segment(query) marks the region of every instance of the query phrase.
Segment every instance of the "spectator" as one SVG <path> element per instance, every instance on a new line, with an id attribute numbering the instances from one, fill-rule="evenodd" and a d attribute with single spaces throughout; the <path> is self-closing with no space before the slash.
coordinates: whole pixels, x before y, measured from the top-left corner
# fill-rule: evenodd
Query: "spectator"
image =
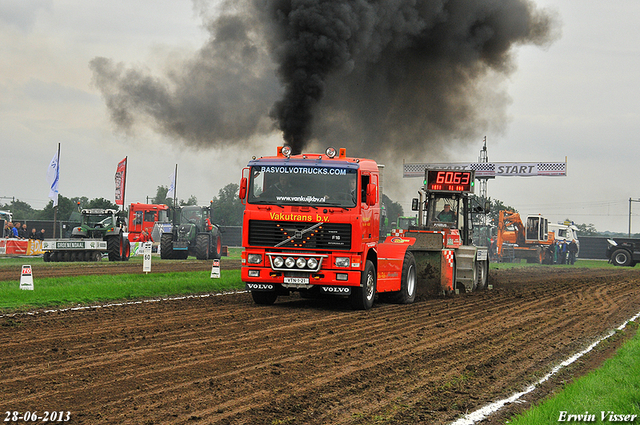
<path id="1" fill-rule="evenodd" d="M 568 248 L 569 258 L 568 262 L 570 265 L 574 265 L 576 257 L 578 251 L 578 247 L 576 241 L 572 240 L 569 245 Z"/>
<path id="2" fill-rule="evenodd" d="M 11 236 L 11 226 L 10 228 L 11 223 L 9 222 L 5 222 L 5 223 L 2 236 L 3 238 L 7 238 Z"/>
<path id="3" fill-rule="evenodd" d="M 27 239 L 29 238 L 29 234 L 28 229 L 26 223 L 23 223 L 20 229 L 19 230 L 19 235 L 21 239 Z"/>
<path id="4" fill-rule="evenodd" d="M 562 264 L 566 264 L 567 256 L 567 246 L 566 241 L 562 240 L 560 242 L 560 252 L 559 263 Z"/>
<path id="5" fill-rule="evenodd" d="M 36 228 L 32 228 L 31 233 L 29 235 L 29 239 L 38 239 L 38 234 Z"/>
<path id="6" fill-rule="evenodd" d="M 11 230 L 12 232 L 11 238 L 19 238 L 19 234 L 18 229 L 20 227 L 20 223 L 18 222 L 16 222 L 15 225 L 13 225 Z"/>
<path id="7" fill-rule="evenodd" d="M 45 239 L 45 230 L 43 227 L 40 232 L 38 236 L 38 239 L 43 240 Z"/>

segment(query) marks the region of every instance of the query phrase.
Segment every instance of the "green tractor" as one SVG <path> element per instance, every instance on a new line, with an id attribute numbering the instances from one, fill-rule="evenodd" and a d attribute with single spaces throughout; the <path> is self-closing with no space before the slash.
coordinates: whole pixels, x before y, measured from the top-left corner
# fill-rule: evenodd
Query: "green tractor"
<path id="1" fill-rule="evenodd" d="M 161 234 L 160 251 L 162 259 L 185 259 L 191 255 L 201 260 L 221 258 L 222 245 L 220 228 L 215 224 L 211 224 L 210 213 L 210 207 L 202 206 L 184 206 L 174 209 L 172 231 Z"/>
<path id="2" fill-rule="evenodd" d="M 44 252 L 44 262 L 73 261 L 100 261 L 104 253 L 108 254 L 109 261 L 129 261 L 130 251 L 129 242 L 122 228 L 123 221 L 116 210 L 110 209 L 82 209 L 81 214 L 81 224 L 72 229 L 71 238 L 61 239 L 48 239 L 43 242 L 42 248 Z"/>

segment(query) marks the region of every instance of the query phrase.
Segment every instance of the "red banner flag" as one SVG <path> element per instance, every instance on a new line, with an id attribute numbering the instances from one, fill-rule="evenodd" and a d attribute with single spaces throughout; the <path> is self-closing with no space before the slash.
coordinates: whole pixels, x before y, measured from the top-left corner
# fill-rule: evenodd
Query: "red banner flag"
<path id="1" fill-rule="evenodd" d="M 123 206 L 124 202 L 125 185 L 126 173 L 126 166 L 127 158 L 125 157 L 118 165 L 117 170 L 115 174 L 115 204 Z"/>

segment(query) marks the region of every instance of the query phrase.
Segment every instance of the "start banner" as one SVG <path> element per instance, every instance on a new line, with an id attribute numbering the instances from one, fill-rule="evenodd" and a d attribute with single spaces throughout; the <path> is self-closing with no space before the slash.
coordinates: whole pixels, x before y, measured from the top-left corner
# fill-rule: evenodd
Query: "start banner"
<path id="1" fill-rule="evenodd" d="M 500 176 L 517 176 L 521 177 L 540 176 L 567 176 L 567 163 L 566 162 L 498 162 L 492 163 L 488 162 L 472 163 L 436 163 L 432 164 L 424 163 L 403 163 L 403 178 L 410 178 L 415 177 L 420 178 L 424 178 L 426 169 L 467 170 L 475 170 L 475 178 L 494 178 Z"/>

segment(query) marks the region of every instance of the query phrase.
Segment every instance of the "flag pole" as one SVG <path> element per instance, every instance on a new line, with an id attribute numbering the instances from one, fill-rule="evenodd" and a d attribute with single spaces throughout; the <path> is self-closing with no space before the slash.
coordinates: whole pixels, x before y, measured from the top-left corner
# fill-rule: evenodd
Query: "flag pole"
<path id="1" fill-rule="evenodd" d="M 174 176 L 174 200 L 173 204 L 174 208 L 177 208 L 177 170 L 178 166 L 176 163 L 175 167 Z"/>
<path id="2" fill-rule="evenodd" d="M 57 218 L 58 204 L 56 201 L 56 205 L 54 207 L 54 214 L 53 233 L 53 237 L 55 240 L 56 236 L 56 229 L 57 223 L 56 225 Z M 58 143 L 57 158 L 57 169 L 56 173 L 58 174 L 58 180 L 59 178 L 59 171 L 60 151 L 60 142 Z"/>
<path id="3" fill-rule="evenodd" d="M 124 175 L 124 180 L 122 190 L 122 211 L 126 210 L 125 209 L 125 201 L 126 181 L 127 174 L 128 160 L 128 156 L 125 156 L 125 167 L 123 177 Z"/>

